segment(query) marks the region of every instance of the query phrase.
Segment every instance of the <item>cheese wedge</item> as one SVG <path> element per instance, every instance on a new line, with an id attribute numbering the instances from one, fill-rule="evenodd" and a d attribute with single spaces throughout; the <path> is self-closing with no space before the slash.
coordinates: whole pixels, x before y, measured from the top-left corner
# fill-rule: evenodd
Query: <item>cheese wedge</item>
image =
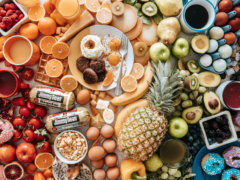
<path id="1" fill-rule="evenodd" d="M 70 27 L 63 35 L 59 40 L 60 41 L 65 42 L 72 38 L 73 36 L 83 29 L 92 24 L 95 22 L 95 18 L 93 17 L 91 13 L 86 10 L 80 15 L 80 16 Z"/>

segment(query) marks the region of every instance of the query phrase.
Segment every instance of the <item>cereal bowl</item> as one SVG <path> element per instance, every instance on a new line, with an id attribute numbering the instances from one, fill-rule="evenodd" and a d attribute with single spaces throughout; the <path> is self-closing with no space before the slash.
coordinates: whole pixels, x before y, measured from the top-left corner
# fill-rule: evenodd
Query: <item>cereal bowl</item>
<path id="1" fill-rule="evenodd" d="M 82 161 L 86 157 L 88 150 L 88 146 L 87 141 L 84 135 L 81 133 L 77 131 L 73 130 L 68 130 L 59 134 L 56 138 L 54 142 L 54 150 L 56 155 L 60 160 L 61 161 L 67 164 L 76 164 Z"/>

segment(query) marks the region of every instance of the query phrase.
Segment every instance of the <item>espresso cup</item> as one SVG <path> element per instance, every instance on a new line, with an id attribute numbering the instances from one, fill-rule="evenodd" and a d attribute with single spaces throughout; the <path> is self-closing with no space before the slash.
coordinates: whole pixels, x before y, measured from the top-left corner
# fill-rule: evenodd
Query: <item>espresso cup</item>
<path id="1" fill-rule="evenodd" d="M 186 33 L 192 34 L 195 33 L 200 33 L 205 31 L 211 28 L 213 25 L 215 21 L 216 15 L 216 13 L 214 5 L 208 0 L 191 0 L 187 2 L 186 2 L 184 6 L 180 17 L 180 21 L 182 28 L 182 30 Z M 198 29 L 199 28 L 195 28 L 190 25 L 189 24 L 186 19 L 186 11 L 187 11 L 189 7 L 193 6 L 194 5 L 199 5 L 203 7 L 207 11 L 208 15 L 208 19 L 204 26 Z"/>

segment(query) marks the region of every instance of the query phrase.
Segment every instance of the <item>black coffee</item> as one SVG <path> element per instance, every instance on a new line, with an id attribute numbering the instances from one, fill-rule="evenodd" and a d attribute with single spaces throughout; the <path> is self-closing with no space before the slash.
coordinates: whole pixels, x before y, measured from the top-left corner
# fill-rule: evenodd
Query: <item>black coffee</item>
<path id="1" fill-rule="evenodd" d="M 207 24 L 209 16 L 207 11 L 203 6 L 199 5 L 193 5 L 191 6 L 186 10 L 185 15 L 186 20 L 188 24 L 192 27 L 196 29 L 200 29 L 204 27 Z"/>

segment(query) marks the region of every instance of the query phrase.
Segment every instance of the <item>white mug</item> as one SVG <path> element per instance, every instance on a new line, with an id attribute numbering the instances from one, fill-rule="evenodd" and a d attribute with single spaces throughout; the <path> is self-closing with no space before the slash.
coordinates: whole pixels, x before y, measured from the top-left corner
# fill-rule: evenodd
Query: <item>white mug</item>
<path id="1" fill-rule="evenodd" d="M 216 15 L 216 13 L 214 5 L 208 0 L 191 0 L 187 2 L 186 3 L 181 13 L 180 19 L 181 27 L 182 25 L 182 30 L 186 33 L 192 34 L 193 33 L 200 33 L 205 31 L 211 28 L 213 25 L 215 21 Z M 193 5 L 200 5 L 204 7 L 207 11 L 208 13 L 208 17 L 209 17 L 207 22 L 201 29 L 197 29 L 190 26 L 187 22 L 185 16 L 186 10 Z"/>

